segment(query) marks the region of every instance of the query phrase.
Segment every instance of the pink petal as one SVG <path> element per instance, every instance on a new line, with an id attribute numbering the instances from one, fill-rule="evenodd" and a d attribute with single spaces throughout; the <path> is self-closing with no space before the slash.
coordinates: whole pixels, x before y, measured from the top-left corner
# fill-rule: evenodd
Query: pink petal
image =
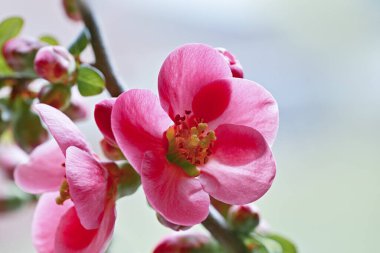
<path id="1" fill-rule="evenodd" d="M 151 92 L 147 90 L 131 90 L 124 93 L 117 99 L 112 111 L 112 129 L 117 143 L 125 156 L 132 166 L 140 173 L 142 160 L 145 152 L 153 150 L 162 150 L 165 144 L 164 133 L 173 123 L 165 112 L 161 107 L 157 97 Z"/>
<path id="2" fill-rule="evenodd" d="M 179 225 L 190 226 L 200 223 L 208 216 L 210 200 L 208 195 L 203 189 L 198 179 L 189 176 L 180 168 L 167 162 L 164 156 L 160 157 L 152 153 L 147 153 L 145 156 L 142 168 L 142 185 L 148 200 L 152 207 L 168 221 Z"/>
<path id="3" fill-rule="evenodd" d="M 232 76 L 229 66 L 222 55 L 215 49 L 203 44 L 188 44 L 176 49 L 167 57 L 162 66 L 159 75 L 158 84 L 159 88 L 160 100 L 163 107 L 173 119 L 176 114 L 183 115 L 185 114 L 185 110 L 191 110 L 192 101 L 195 94 L 205 85 L 217 79 L 227 78 Z"/>
<path id="4" fill-rule="evenodd" d="M 65 158 L 60 149 L 55 141 L 51 140 L 38 146 L 31 154 L 29 160 L 25 163 L 18 165 L 14 174 L 16 184 L 24 191 L 34 194 L 38 194 L 50 191 L 58 191 L 64 179 L 65 173 L 65 166 L 64 168 Z"/>
<path id="5" fill-rule="evenodd" d="M 105 208 L 107 191 L 107 181 L 108 173 L 90 154 L 75 147 L 70 147 L 67 149 L 66 160 L 66 175 L 69 186 L 70 196 L 74 203 L 82 224 L 87 229 L 93 229 L 98 228 Z"/>
<path id="6" fill-rule="evenodd" d="M 41 118 L 47 126 L 50 132 L 56 140 L 64 155 L 66 154 L 66 149 L 71 146 L 77 147 L 90 153 L 90 149 L 84 137 L 80 131 L 74 123 L 64 114 L 58 110 L 50 106 L 43 104 L 36 104 L 34 107 L 36 111 L 40 114 Z"/>
<path id="7" fill-rule="evenodd" d="M 96 104 L 94 114 L 96 123 L 99 129 L 106 138 L 110 143 L 115 144 L 115 139 L 111 126 L 111 115 L 113 106 L 116 100 L 115 98 L 110 98 L 112 99 L 106 99 Z"/>
<path id="8" fill-rule="evenodd" d="M 216 130 L 216 134 L 217 140 L 215 144 L 214 154 L 210 157 L 210 161 L 201 167 L 200 181 L 203 186 L 204 190 L 217 200 L 230 204 L 242 205 L 250 203 L 258 199 L 266 193 L 269 189 L 275 176 L 276 170 L 275 162 L 270 149 L 262 135 L 256 130 L 249 127 L 236 125 L 221 125 Z"/>
<path id="9" fill-rule="evenodd" d="M 1 143 L 0 146 L 0 170 L 4 170 L 8 173 L 13 173 L 14 170 L 18 164 L 25 162 L 28 160 L 28 156 L 20 147 L 13 143 Z"/>
<path id="10" fill-rule="evenodd" d="M 279 114 L 277 104 L 274 98 L 265 88 L 254 82 L 245 79 L 235 78 L 228 78 L 215 81 L 206 86 L 194 97 L 193 106 L 193 111 L 196 116 L 204 118 L 211 128 L 213 129 L 222 124 L 233 124 L 249 126 L 259 131 L 270 145 L 273 143 L 277 133 L 279 121 Z"/>
<path id="11" fill-rule="evenodd" d="M 42 195 L 38 202 L 34 215 L 32 226 L 32 238 L 34 246 L 38 253 L 55 253 L 54 247 L 55 241 L 55 235 L 60 221 L 62 217 L 74 204 L 69 200 L 65 201 L 63 205 L 57 205 L 55 200 L 59 195 L 58 191 L 53 193 L 47 193 Z"/>
<path id="12" fill-rule="evenodd" d="M 57 230 L 55 245 L 55 253 L 98 253 L 105 252 L 109 244 L 112 236 L 116 217 L 114 203 L 110 203 L 106 209 L 104 216 L 98 229 L 90 230 L 86 230 L 82 225 L 79 219 L 75 208 L 71 208 L 62 218 Z"/>

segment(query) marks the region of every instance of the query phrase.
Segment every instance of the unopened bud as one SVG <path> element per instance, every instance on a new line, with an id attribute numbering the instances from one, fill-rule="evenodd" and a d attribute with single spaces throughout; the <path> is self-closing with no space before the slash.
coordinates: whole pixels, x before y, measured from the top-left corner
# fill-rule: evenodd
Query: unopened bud
<path id="1" fill-rule="evenodd" d="M 207 252 L 220 252 L 215 250 L 212 240 L 208 236 L 196 233 L 190 234 L 179 234 L 172 236 L 166 238 L 159 243 L 154 250 L 153 253 L 184 253 Z"/>
<path id="2" fill-rule="evenodd" d="M 109 143 L 106 139 L 102 139 L 102 141 L 100 142 L 103 152 L 106 157 L 107 158 L 113 161 L 124 160 L 125 160 L 125 158 L 123 154 L 119 148 Z"/>
<path id="3" fill-rule="evenodd" d="M 248 206 L 232 206 L 229 211 L 227 219 L 230 226 L 236 231 L 243 234 L 248 234 L 252 232 L 259 224 L 259 220 L 260 221 L 258 212 L 253 209 L 252 207 Z"/>
<path id="4" fill-rule="evenodd" d="M 175 231 L 184 231 L 189 229 L 192 227 L 186 226 L 178 225 L 171 222 L 167 220 L 161 215 L 158 213 L 156 213 L 157 218 L 158 220 L 162 225 Z"/>
<path id="5" fill-rule="evenodd" d="M 70 103 L 71 93 L 70 87 L 65 85 L 59 84 L 53 85 L 49 84 L 49 85 L 44 86 L 40 91 L 38 96 L 41 103 L 44 103 L 49 105 L 60 110 L 64 110 L 68 107 Z"/>
<path id="6" fill-rule="evenodd" d="M 72 91 L 72 95 L 70 104 L 67 109 L 63 111 L 72 121 L 78 121 L 83 120 L 87 118 L 90 112 L 89 113 L 89 108 L 87 107 L 83 97 L 80 95 L 78 90 L 74 88 L 70 91 Z"/>
<path id="7" fill-rule="evenodd" d="M 34 68 L 36 73 L 41 77 L 47 80 L 52 83 L 60 83 L 67 84 L 70 80 L 72 75 L 75 70 L 75 65 L 76 65 L 74 57 L 69 53 L 67 49 L 61 46 L 47 46 L 40 49 L 37 53 L 34 62 Z"/>
<path id="8" fill-rule="evenodd" d="M 79 8 L 77 4 L 77 0 L 63 0 L 63 5 L 66 15 L 71 19 L 75 21 L 79 21 L 81 20 L 81 16 Z"/>
<path id="9" fill-rule="evenodd" d="M 225 59 L 228 63 L 230 67 L 233 77 L 238 78 L 243 78 L 244 76 L 243 69 L 240 63 L 235 57 L 235 56 L 225 49 L 223 48 L 215 48 L 219 51 L 218 52 L 222 54 Z"/>
<path id="10" fill-rule="evenodd" d="M 10 40 L 5 43 L 2 49 L 3 55 L 7 64 L 12 70 L 22 72 L 20 71 L 24 71 L 33 70 L 33 64 L 34 58 L 37 52 L 43 45 L 42 43 L 37 40 L 30 38 L 26 38 L 18 37 Z"/>

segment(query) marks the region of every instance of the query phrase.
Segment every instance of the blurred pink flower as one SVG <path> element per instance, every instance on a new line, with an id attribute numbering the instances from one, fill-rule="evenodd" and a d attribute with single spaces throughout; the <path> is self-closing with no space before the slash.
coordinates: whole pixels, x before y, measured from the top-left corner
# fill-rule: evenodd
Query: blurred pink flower
<path id="1" fill-rule="evenodd" d="M 106 215 L 115 213 L 115 205 L 116 191 L 114 179 L 110 175 L 108 169 L 115 165 L 111 163 L 102 163 L 92 151 L 77 127 L 68 117 L 58 110 L 45 104 L 39 104 L 35 106 L 43 121 L 48 127 L 56 142 L 49 142 L 40 146 L 32 153 L 28 162 L 18 166 L 15 172 L 16 183 L 25 191 L 33 193 L 39 193 L 50 192 L 59 190 L 59 194 L 56 195 L 56 204 L 64 205 L 68 201 L 72 201 L 75 208 L 75 218 L 77 215 L 83 228 L 88 230 L 101 229 L 101 225 L 105 219 L 111 219 Z M 107 212 L 107 208 L 112 209 Z"/>
<path id="2" fill-rule="evenodd" d="M 1 143 L 0 146 L 0 170 L 4 171 L 6 175 L 13 175 L 13 172 L 17 165 L 24 162 L 28 160 L 28 155 L 20 148 L 15 144 L 13 143 Z"/>
<path id="3" fill-rule="evenodd" d="M 128 161 L 141 175 L 143 188 L 152 207 L 168 221 L 178 225 L 191 226 L 202 221 L 207 217 L 210 200 L 209 195 L 228 204 L 247 204 L 260 198 L 270 187 L 275 175 L 275 163 L 270 147 L 275 138 L 278 127 L 278 110 L 276 102 L 270 93 L 261 86 L 249 80 L 233 78 L 229 65 L 223 57 L 216 49 L 200 44 L 190 44 L 178 48 L 167 57 L 160 71 L 158 83 L 160 101 L 152 92 L 145 90 L 131 90 L 121 95 L 116 101 L 112 109 L 112 128 L 115 139 Z"/>
<path id="4" fill-rule="evenodd" d="M 178 234 L 170 236 L 162 240 L 156 247 L 152 253 L 182 253 L 203 252 L 207 252 L 207 246 L 211 241 L 208 236 L 196 233 L 185 233 L 181 234 Z"/>

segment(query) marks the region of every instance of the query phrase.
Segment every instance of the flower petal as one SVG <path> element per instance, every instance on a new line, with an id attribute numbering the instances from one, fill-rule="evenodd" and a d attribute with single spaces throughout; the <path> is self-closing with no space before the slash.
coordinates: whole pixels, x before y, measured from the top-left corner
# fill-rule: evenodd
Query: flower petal
<path id="1" fill-rule="evenodd" d="M 43 104 L 36 104 L 34 107 L 36 111 L 40 114 L 41 118 L 47 126 L 50 132 L 56 140 L 64 155 L 66 154 L 66 149 L 71 146 L 77 147 L 90 153 L 90 149 L 84 137 L 80 131 L 74 123 L 64 114 L 58 110 L 50 106 Z"/>
<path id="2" fill-rule="evenodd" d="M 32 236 L 33 244 L 36 249 L 38 253 L 54 253 L 55 235 L 59 224 L 62 217 L 74 204 L 69 200 L 65 201 L 63 205 L 57 205 L 55 199 L 59 195 L 58 191 L 53 193 L 47 193 L 42 195 L 38 202 L 34 215 L 32 226 Z"/>
<path id="3" fill-rule="evenodd" d="M 208 216 L 210 200 L 208 195 L 203 189 L 197 178 L 190 177 L 180 168 L 174 165 L 169 164 L 163 156 L 161 157 L 149 152 L 145 156 L 142 168 L 142 185 L 148 200 L 152 207 L 168 221 L 179 225 L 190 226 L 200 223 Z"/>
<path id="4" fill-rule="evenodd" d="M 217 79 L 232 77 L 231 71 L 228 64 L 222 55 L 215 49 L 203 44 L 188 44 L 174 50 L 166 59 L 163 64 L 159 73 L 158 84 L 161 104 L 174 120 L 175 114 L 184 115 L 186 110 L 191 110 L 192 101 L 195 94 L 205 85 Z"/>
<path id="5" fill-rule="evenodd" d="M 173 123 L 161 107 L 157 97 L 151 92 L 147 90 L 136 90 L 138 89 L 125 92 L 117 99 L 112 111 L 112 129 L 117 143 L 125 156 L 132 166 L 140 173 L 143 156 L 146 151 L 159 150 L 163 149 L 165 145 L 164 133 Z"/>
<path id="6" fill-rule="evenodd" d="M 203 186 L 204 190 L 217 200 L 230 204 L 241 205 L 250 203 L 262 197 L 269 189 L 275 176 L 276 170 L 275 160 L 272 155 L 271 151 L 264 138 L 257 130 L 246 126 L 232 125 L 221 125 L 216 130 L 217 140 L 215 144 L 215 152 L 207 163 L 201 167 L 200 181 Z"/>
<path id="7" fill-rule="evenodd" d="M 214 129 L 221 124 L 233 124 L 249 126 L 259 131 L 265 138 L 268 144 L 272 145 L 277 133 L 279 121 L 279 115 L 277 103 L 273 97 L 265 88 L 254 82 L 245 79 L 235 78 L 228 78 L 215 81 L 202 88 L 195 96 L 192 107 L 195 115 L 204 118 L 210 128 Z"/>
<path id="8" fill-rule="evenodd" d="M 8 173 L 12 174 L 14 170 L 19 164 L 27 161 L 28 159 L 28 155 L 20 147 L 13 143 L 1 143 L 0 146 L 0 170 L 4 170 Z"/>
<path id="9" fill-rule="evenodd" d="M 24 191 L 34 194 L 38 194 L 51 191 L 58 191 L 64 179 L 65 173 L 65 158 L 57 144 L 54 140 L 52 140 L 42 144 L 34 149 L 30 156 L 29 160 L 25 163 L 18 165 L 14 174 L 16 184 Z"/>
<path id="10" fill-rule="evenodd" d="M 75 208 L 71 208 L 62 218 L 57 230 L 55 242 L 55 253 L 90 253 L 105 252 L 110 242 L 113 232 L 116 216 L 114 203 L 110 203 L 106 209 L 104 216 L 98 229 L 88 230 L 83 227 L 80 221 Z"/>
<path id="11" fill-rule="evenodd" d="M 107 179 L 108 175 L 107 171 L 103 168 L 99 162 L 94 159 L 90 154 L 75 147 L 70 147 L 67 149 L 66 160 L 66 175 L 69 186 L 69 190 L 71 198 L 75 204 L 76 209 L 81 222 L 86 229 L 93 229 L 98 228 L 105 208 L 107 191 Z"/>
<path id="12" fill-rule="evenodd" d="M 112 131 L 111 124 L 111 115 L 113 106 L 116 100 L 115 98 L 110 98 L 112 99 L 106 99 L 96 104 L 94 114 L 96 123 L 99 129 L 102 133 L 105 138 L 106 136 L 106 140 L 110 142 L 112 144 L 116 144 L 114 135 Z"/>

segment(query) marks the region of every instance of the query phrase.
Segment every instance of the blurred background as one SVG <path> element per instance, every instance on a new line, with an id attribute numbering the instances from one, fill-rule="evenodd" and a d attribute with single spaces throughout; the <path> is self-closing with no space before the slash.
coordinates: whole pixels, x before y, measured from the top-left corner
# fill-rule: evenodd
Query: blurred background
<path id="1" fill-rule="evenodd" d="M 170 51 L 183 43 L 200 42 L 227 48 L 236 55 L 244 67 L 246 77 L 265 86 L 277 99 L 280 109 L 280 128 L 274 151 L 278 165 L 278 173 L 272 189 L 257 203 L 264 217 L 274 230 L 292 239 L 303 253 L 360 252 L 378 252 L 378 241 L 380 222 L 380 156 L 379 152 L 380 132 L 380 2 L 376 0 L 208 0 L 160 0 L 133 1 L 129 0 L 92 0 L 107 36 L 114 60 L 129 88 L 148 88 L 157 92 L 157 75 L 162 62 Z M 149 209 L 140 189 L 137 195 L 120 200 L 118 204 L 118 216 L 112 252 L 146 253 L 151 251 L 156 243 L 164 236 L 173 232 L 158 224 L 153 211 Z M 60 0 L 0 0 L 0 19 L 16 14 L 25 17 L 26 25 L 22 35 L 37 36 L 48 33 L 54 35 L 65 45 L 69 44 L 81 29 L 81 24 L 69 21 L 64 15 Z M 33 211 L 32 206 L 13 213 L 0 215 L 0 253 L 33 252 L 30 235 L 30 227 Z M 91 122 L 79 124 L 97 151 L 100 135 Z M 89 106 L 107 95 L 88 99 Z"/>

